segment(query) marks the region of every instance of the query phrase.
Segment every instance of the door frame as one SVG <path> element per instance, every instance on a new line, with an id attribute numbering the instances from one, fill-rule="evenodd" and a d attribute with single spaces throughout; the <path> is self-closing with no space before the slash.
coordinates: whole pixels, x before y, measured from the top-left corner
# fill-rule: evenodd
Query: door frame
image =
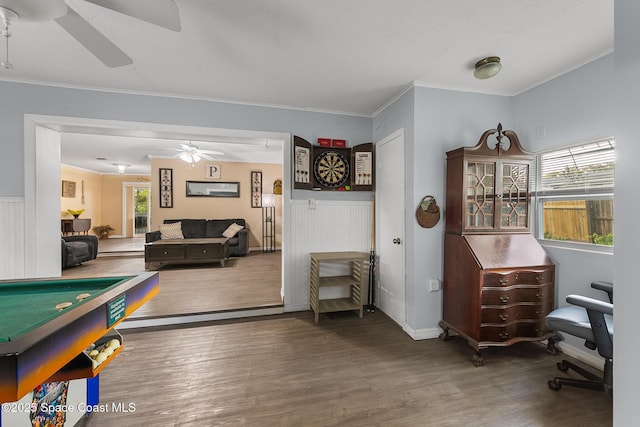
<path id="1" fill-rule="evenodd" d="M 237 135 L 257 138 L 280 139 L 284 142 L 282 156 L 283 173 L 282 214 L 282 291 L 286 311 L 287 297 L 292 292 L 293 280 L 288 273 L 288 264 L 291 257 L 289 225 L 291 198 L 291 187 L 290 182 L 292 133 L 241 130 L 114 120 L 31 114 L 24 114 L 24 166 L 25 194 L 24 198 L 25 214 L 24 232 L 25 254 L 24 276 L 33 278 L 50 277 L 59 277 L 61 273 L 59 236 L 60 232 L 59 212 L 60 206 L 60 153 L 61 139 L 60 134 L 64 132 L 118 134 L 128 133 L 146 135 L 151 132 L 157 135 L 182 133 L 232 136 Z"/>
<path id="2" fill-rule="evenodd" d="M 136 237 L 135 232 L 135 206 L 132 201 L 127 199 L 127 188 L 131 188 L 133 193 L 136 188 L 148 188 L 150 197 L 149 196 L 147 203 L 147 231 L 151 231 L 149 230 L 151 215 L 151 199 L 152 187 L 151 182 L 136 182 L 126 181 L 122 183 L 122 226 L 122 238 L 127 238 L 127 214 L 128 209 L 132 208 L 134 209 L 133 216 L 133 228 L 132 237 Z"/>
<path id="3" fill-rule="evenodd" d="M 407 319 L 407 305 L 406 266 L 406 220 L 404 215 L 401 216 L 402 224 L 401 240 L 402 260 L 401 271 L 403 284 L 402 287 L 402 299 L 404 316 L 400 325 L 404 331 L 408 332 Z M 404 128 L 400 128 L 375 143 L 376 151 L 376 181 L 381 175 L 379 171 L 382 160 L 378 148 L 400 137 L 402 138 L 403 147 L 406 148 L 406 142 Z M 375 233 L 376 239 L 375 244 L 376 252 L 380 245 L 379 237 L 381 228 L 386 226 L 380 222 L 380 207 L 384 201 L 380 199 L 380 194 L 377 190 L 374 194 L 375 206 Z M 403 178 L 401 182 L 404 201 L 406 202 L 406 149 L 403 152 L 403 164 L 400 173 Z M 377 275 L 375 280 L 376 292 L 376 296 L 380 295 L 379 290 L 380 290 L 379 275 Z"/>

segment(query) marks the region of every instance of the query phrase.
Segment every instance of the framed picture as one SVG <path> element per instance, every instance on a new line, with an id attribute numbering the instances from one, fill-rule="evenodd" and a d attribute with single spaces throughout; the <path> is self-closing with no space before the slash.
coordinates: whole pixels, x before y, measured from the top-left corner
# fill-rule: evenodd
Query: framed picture
<path id="1" fill-rule="evenodd" d="M 172 168 L 160 168 L 159 171 L 160 201 L 160 208 L 173 208 L 173 189 Z"/>
<path id="2" fill-rule="evenodd" d="M 221 169 L 220 165 L 213 164 L 209 164 L 207 165 L 206 166 L 206 170 L 205 177 L 208 179 L 221 179 Z"/>
<path id="3" fill-rule="evenodd" d="M 73 198 L 77 197 L 76 196 L 76 182 L 72 181 L 70 181 L 62 180 L 62 197 Z"/>
<path id="4" fill-rule="evenodd" d="M 214 182 L 192 181 L 186 181 L 186 197 L 240 197 L 239 192 L 239 182 Z"/>
<path id="5" fill-rule="evenodd" d="M 262 208 L 262 172 L 258 171 L 251 171 L 251 208 Z"/>

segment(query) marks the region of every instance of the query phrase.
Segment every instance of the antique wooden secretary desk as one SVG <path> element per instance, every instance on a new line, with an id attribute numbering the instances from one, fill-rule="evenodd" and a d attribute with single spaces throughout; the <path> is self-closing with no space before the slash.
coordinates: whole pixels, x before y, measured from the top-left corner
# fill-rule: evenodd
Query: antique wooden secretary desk
<path id="1" fill-rule="evenodd" d="M 554 288 L 555 266 L 529 230 L 529 184 L 533 156 L 522 149 L 516 134 L 508 129 L 503 131 L 500 123 L 496 129 L 486 130 L 475 147 L 463 147 L 447 153 L 443 296 L 443 318 L 439 325 L 444 331 L 439 337 L 445 340 L 453 333 L 463 336 L 475 350 L 472 361 L 477 367 L 483 364 L 481 349 L 493 346 L 508 346 L 521 341 L 542 341 L 555 335 L 544 327 L 544 316 L 554 308 Z M 555 352 L 553 340 L 549 340 L 548 351 Z M 492 148 L 491 141 L 497 143 Z"/>

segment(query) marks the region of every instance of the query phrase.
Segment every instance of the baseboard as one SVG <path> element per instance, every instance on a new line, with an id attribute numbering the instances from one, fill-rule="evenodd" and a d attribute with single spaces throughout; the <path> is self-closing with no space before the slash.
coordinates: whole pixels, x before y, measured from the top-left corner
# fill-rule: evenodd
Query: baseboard
<path id="1" fill-rule="evenodd" d="M 182 315 L 147 318 L 129 318 L 118 325 L 117 329 L 119 330 L 176 325 L 181 325 L 193 323 L 198 323 L 232 319 L 244 318 L 278 314 L 282 314 L 284 311 L 282 306 L 253 309 L 215 312 L 190 315 Z"/>
<path id="2" fill-rule="evenodd" d="M 420 340 L 438 338 L 442 330 L 439 328 L 430 328 L 420 329 L 416 330 L 406 325 L 402 328 L 412 339 L 416 340 Z"/>
<path id="3" fill-rule="evenodd" d="M 310 305 L 295 306 L 291 306 L 285 305 L 284 312 L 292 312 L 303 311 L 307 311 L 311 310 Z"/>

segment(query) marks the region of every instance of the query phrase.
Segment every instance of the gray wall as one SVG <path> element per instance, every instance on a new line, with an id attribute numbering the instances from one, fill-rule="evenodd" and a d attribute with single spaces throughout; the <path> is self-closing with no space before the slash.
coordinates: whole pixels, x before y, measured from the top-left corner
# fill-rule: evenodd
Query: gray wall
<path id="1" fill-rule="evenodd" d="M 583 142 L 614 135 L 614 55 L 609 55 L 515 97 L 514 105 L 519 136 L 525 147 L 536 151 Z M 570 294 L 588 295 L 607 301 L 606 294 L 590 289 L 590 283 L 595 280 L 613 281 L 613 254 L 592 252 L 574 248 L 561 248 L 545 245 L 545 248 L 557 265 L 556 304 L 566 305 L 566 296 Z M 583 341 L 567 336 L 566 342 L 585 352 L 591 351 L 583 347 Z M 539 128 L 544 128 L 544 136 L 539 134 Z M 620 230 L 616 229 L 616 246 Z"/>
<path id="2" fill-rule="evenodd" d="M 296 134 L 312 142 L 319 137 L 340 137 L 348 140 L 351 145 L 372 141 L 372 118 L 327 113 L 255 106 L 156 96 L 137 95 L 6 82 L 0 82 L 0 124 L 3 154 L 0 158 L 0 197 L 24 197 L 24 149 L 23 142 L 24 114 L 33 114 L 180 125 L 258 131 L 283 132 Z M 370 200 L 370 193 L 325 192 L 321 195 L 315 191 L 313 198 L 360 199 Z M 291 197 L 305 198 L 309 192 L 296 192 Z"/>
<path id="3" fill-rule="evenodd" d="M 640 381 L 640 372 L 637 361 L 640 350 L 640 342 L 638 338 L 638 301 L 640 301 L 640 287 L 638 281 L 638 274 L 640 231 L 637 218 L 640 207 L 638 199 L 638 159 L 640 159 L 640 144 L 638 140 L 640 133 L 640 85 L 637 80 L 640 75 L 640 50 L 637 43 L 640 37 L 640 28 L 637 23 L 640 12 L 640 3 L 636 0 L 616 0 L 615 5 L 615 101 L 614 105 L 616 122 L 616 151 L 615 242 L 615 251 L 614 272 L 616 291 L 615 296 L 615 307 L 614 374 L 615 393 L 614 402 L 614 425 L 619 426 L 638 425 L 638 405 L 637 392 Z"/>
<path id="4" fill-rule="evenodd" d="M 376 142 L 401 127 L 405 127 L 407 189 L 405 251 L 407 315 L 407 324 L 414 330 L 433 330 L 441 317 L 441 292 L 428 293 L 426 283 L 429 278 L 442 278 L 443 220 L 432 229 L 422 229 L 415 220 L 414 211 L 423 196 L 433 194 L 443 207 L 444 194 L 445 152 L 459 147 L 475 145 L 484 130 L 495 127 L 500 121 L 505 128 L 516 130 L 525 150 L 534 151 L 582 142 L 603 136 L 613 135 L 613 55 L 609 55 L 574 71 L 517 96 L 507 97 L 458 92 L 420 87 L 414 87 L 373 118 L 373 137 Z M 546 248 L 559 265 L 557 289 L 558 301 L 563 303 L 567 293 L 579 293 L 596 295 L 589 290 L 591 280 L 613 280 L 613 258 L 611 254 L 595 253 L 568 249 Z M 545 138 L 537 139 L 537 129 L 542 125 L 545 129 Z M 572 343 L 581 348 L 582 343 Z"/>
<path id="5" fill-rule="evenodd" d="M 496 127 L 500 121 L 507 129 L 513 129 L 512 98 L 506 97 L 458 92 L 426 88 L 417 88 L 415 99 L 415 137 L 413 151 L 414 185 L 413 192 L 408 195 L 409 207 L 413 213 L 424 195 L 434 195 L 444 209 L 445 179 L 445 157 L 447 151 L 463 146 L 474 146 L 484 131 Z M 413 267 L 408 274 L 408 281 L 414 284 L 415 290 L 411 300 L 415 302 L 415 306 L 408 310 L 410 321 L 414 322 L 414 329 L 433 328 L 441 319 L 441 304 L 442 292 L 427 293 L 426 280 L 430 278 L 442 279 L 444 219 L 431 229 L 425 229 L 419 226 L 414 217 L 407 227 L 407 232 L 415 237 L 409 250 L 412 254 Z"/>
<path id="6" fill-rule="evenodd" d="M 515 125 L 519 137 L 525 148 L 541 150 L 577 143 L 604 136 L 612 136 L 614 132 L 614 57 L 613 53 L 571 72 L 514 97 Z M 544 128 L 545 136 L 540 138 L 537 134 L 538 128 Z"/>

